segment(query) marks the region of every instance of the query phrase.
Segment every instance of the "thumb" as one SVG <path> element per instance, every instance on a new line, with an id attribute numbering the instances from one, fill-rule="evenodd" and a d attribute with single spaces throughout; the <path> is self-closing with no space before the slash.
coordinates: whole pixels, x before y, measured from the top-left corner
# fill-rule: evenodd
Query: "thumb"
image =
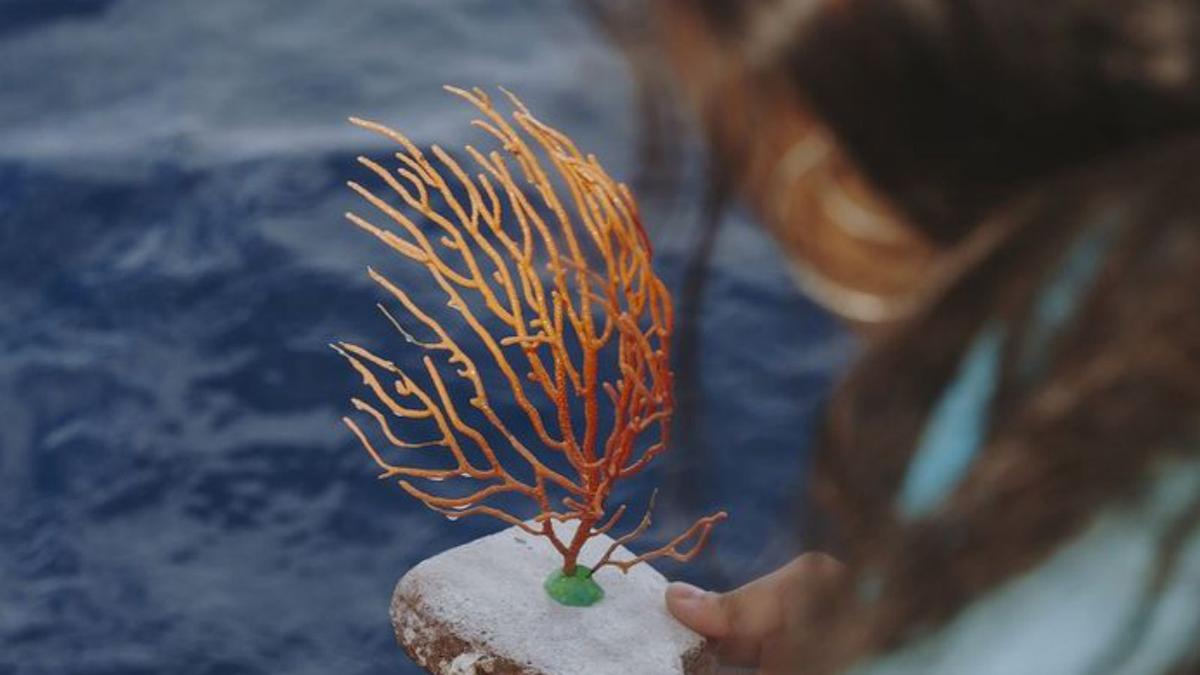
<path id="1" fill-rule="evenodd" d="M 720 595 L 683 582 L 672 582 L 668 587 L 666 593 L 666 602 L 668 610 L 675 618 L 689 628 L 708 638 L 719 639 L 726 637 L 730 631 L 730 622 Z"/>
<path id="2" fill-rule="evenodd" d="M 681 623 L 704 636 L 717 641 L 717 652 L 720 662 L 727 665 L 758 666 L 764 638 L 775 632 L 782 622 L 778 598 L 772 596 L 760 579 L 758 582 L 724 594 L 709 592 L 684 583 L 671 583 L 666 594 L 668 609 Z"/>
<path id="3" fill-rule="evenodd" d="M 669 585 L 666 594 L 667 608 L 680 622 L 704 636 L 719 641 L 718 654 L 722 662 L 728 665 L 754 666 L 759 663 L 764 643 L 776 638 L 784 626 L 785 604 L 796 599 L 796 592 L 825 582 L 840 573 L 841 565 L 827 555 L 805 554 L 776 571 L 725 594 L 712 593 L 678 581 Z"/>

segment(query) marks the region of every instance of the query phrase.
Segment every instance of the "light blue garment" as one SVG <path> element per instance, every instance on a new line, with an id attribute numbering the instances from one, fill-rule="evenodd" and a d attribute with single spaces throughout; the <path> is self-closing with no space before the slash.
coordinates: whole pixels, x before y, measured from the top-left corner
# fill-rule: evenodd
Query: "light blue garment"
<path id="1" fill-rule="evenodd" d="M 1200 498 L 1200 460 L 1160 464 L 1143 497 L 1133 504 L 1115 505 L 1097 514 L 1090 527 L 1032 572 L 1014 579 L 976 601 L 937 632 L 895 652 L 860 665 L 850 672 L 856 675 L 1163 675 L 1195 651 L 1200 628 L 1200 528 L 1193 523 L 1160 594 L 1146 594 L 1162 555 L 1160 548 L 1167 532 L 1194 513 Z"/>
<path id="2" fill-rule="evenodd" d="M 1200 507 L 1200 460 L 1161 464 L 1138 502 L 1114 504 L 1096 514 L 1090 526 L 1030 573 L 1014 578 L 980 598 L 935 632 L 899 650 L 854 668 L 855 675 L 1163 675 L 1195 655 L 1200 628 L 1200 526 L 1191 521 L 1175 562 L 1161 587 L 1151 589 L 1162 560 L 1162 544 L 1173 527 L 1182 526 Z M 988 321 L 967 347 L 955 373 L 929 415 L 894 504 L 902 519 L 915 520 L 935 511 L 960 484 L 984 446 L 1007 340 L 1021 339 L 1017 372 L 1021 385 L 1033 387 L 1048 367 L 1053 341 L 1071 321 L 1091 289 L 1118 231 L 1114 214 L 1073 244 L 1034 301 L 1026 332 L 1012 336 L 999 320 Z"/>
<path id="3" fill-rule="evenodd" d="M 938 506 L 961 481 L 983 444 L 988 426 L 990 406 L 998 383 L 998 373 L 1004 340 L 1004 332 L 999 324 L 987 325 L 968 349 L 955 377 L 934 408 L 922 434 L 899 493 L 897 506 L 902 517 L 910 519 L 923 516 Z"/>
<path id="4" fill-rule="evenodd" d="M 996 392 L 1007 331 L 1001 322 L 994 320 L 985 325 L 966 350 L 956 373 L 929 415 L 897 497 L 896 507 L 902 518 L 911 520 L 927 515 L 941 504 L 961 482 L 986 440 L 992 403 Z M 1033 303 L 1019 369 L 1022 378 L 1028 381 L 1045 371 L 1052 339 L 1067 325 L 1094 282 L 1118 231 L 1119 212 L 1113 212 L 1101 223 L 1074 242 Z"/>
<path id="5" fill-rule="evenodd" d="M 1090 231 L 1072 246 L 1034 303 L 1024 341 L 1024 348 L 1020 370 L 1022 378 L 1028 380 L 1044 372 L 1048 365 L 1051 342 L 1076 313 L 1087 292 L 1092 286 L 1119 231 L 1120 211 L 1113 211 L 1101 224 Z"/>

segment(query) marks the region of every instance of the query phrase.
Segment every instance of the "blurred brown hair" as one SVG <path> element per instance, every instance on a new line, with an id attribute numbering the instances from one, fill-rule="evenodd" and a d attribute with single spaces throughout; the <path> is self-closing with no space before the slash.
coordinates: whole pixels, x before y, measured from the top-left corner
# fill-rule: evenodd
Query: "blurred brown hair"
<path id="1" fill-rule="evenodd" d="M 907 311 L 902 298 L 925 278 L 936 255 L 966 238 L 991 211 L 1042 179 L 1122 149 L 1185 132 L 1200 121 L 1200 89 L 1197 85 L 1197 8 L 1186 1 L 1122 2 L 946 1 L 662 0 L 658 19 L 670 57 L 703 120 L 720 160 L 730 166 L 737 187 L 809 276 L 801 279 L 811 291 L 846 290 L 880 298 L 882 307 L 842 312 L 855 316 L 886 318 Z M 888 310 L 888 299 L 903 305 Z"/>
<path id="2" fill-rule="evenodd" d="M 813 490 L 835 523 L 825 544 L 846 556 L 853 580 L 876 574 L 882 582 L 877 602 L 862 604 L 849 585 L 834 592 L 796 644 L 797 657 L 817 672 L 836 669 L 854 655 L 890 648 L 948 620 L 971 601 L 1049 556 L 1103 507 L 1136 495 L 1156 462 L 1200 448 L 1200 4 L 1183 0 L 757 0 L 659 0 L 657 20 L 671 59 L 733 184 L 800 266 L 800 282 L 850 319 L 891 323 L 839 388 L 832 403 Z M 972 338 L 991 319 L 1012 327 L 1004 344 L 1000 380 L 980 457 L 951 499 L 931 518 L 902 523 L 893 512 L 895 496 L 930 410 L 942 394 Z M 1114 240 L 1095 280 L 1049 342 L 1037 376 L 1027 376 L 1016 366 L 1027 349 L 1034 304 L 1076 239 L 1114 219 Z M 1160 558 L 1169 569 L 1178 541 L 1163 541 Z M 1200 520 L 1198 504 L 1179 528 L 1195 528 Z"/>

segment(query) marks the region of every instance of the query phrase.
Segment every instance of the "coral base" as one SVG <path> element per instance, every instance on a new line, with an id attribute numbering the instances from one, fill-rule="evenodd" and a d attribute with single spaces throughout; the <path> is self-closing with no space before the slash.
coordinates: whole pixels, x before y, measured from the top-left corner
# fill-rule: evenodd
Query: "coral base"
<path id="1" fill-rule="evenodd" d="M 647 564 L 635 567 L 626 575 L 607 567 L 594 576 L 604 590 L 604 597 L 590 607 L 566 607 L 549 597 L 543 587 L 547 572 L 562 560 L 545 540 L 512 528 L 451 550 L 420 563 L 401 579 L 392 598 L 391 615 L 398 641 L 413 660 L 434 675 L 504 674 L 537 675 L 688 675 L 715 672 L 715 660 L 705 640 L 674 620 L 664 606 L 665 579 Z M 588 542 L 581 559 L 596 559 L 612 541 L 603 535 Z M 560 536 L 569 537 L 570 525 L 559 525 Z M 621 558 L 633 556 L 622 550 Z"/>

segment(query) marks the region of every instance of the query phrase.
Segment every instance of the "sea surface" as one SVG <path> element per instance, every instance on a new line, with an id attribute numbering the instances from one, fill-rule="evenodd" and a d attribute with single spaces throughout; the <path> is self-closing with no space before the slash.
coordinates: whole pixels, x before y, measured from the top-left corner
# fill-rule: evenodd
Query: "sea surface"
<path id="1" fill-rule="evenodd" d="M 387 153 L 386 143 L 344 122 L 353 113 L 401 127 L 421 144 L 480 142 L 462 105 L 441 91 L 442 83 L 508 87 L 622 178 L 635 174 L 636 116 L 627 64 L 573 5 L 562 0 L 358 0 L 354 2 L 79 0 L 0 1 L 0 675 L 100 675 L 397 674 L 417 672 L 394 644 L 386 610 L 395 580 L 421 559 L 498 528 L 491 520 L 446 521 L 383 481 L 340 420 L 362 383 L 326 345 L 342 338 L 377 346 L 399 362 L 418 358 L 374 310 L 382 296 L 364 272 L 389 254 L 340 216 L 355 203 L 344 182 L 362 175 L 353 158 Z M 641 501 L 659 484 L 661 513 L 647 546 L 713 507 L 730 512 L 705 555 L 691 565 L 660 565 L 665 574 L 722 589 L 737 585 L 782 563 L 798 548 L 795 520 L 813 420 L 854 346 L 829 317 L 800 297 L 770 241 L 736 208 L 727 216 L 709 268 L 698 326 L 698 368 L 686 379 L 698 406 L 683 441 L 622 493 Z M 695 244 L 702 186 L 685 180 L 675 197 L 646 212 L 663 278 L 676 287 Z M 415 269 L 408 285 L 429 282 Z"/>

